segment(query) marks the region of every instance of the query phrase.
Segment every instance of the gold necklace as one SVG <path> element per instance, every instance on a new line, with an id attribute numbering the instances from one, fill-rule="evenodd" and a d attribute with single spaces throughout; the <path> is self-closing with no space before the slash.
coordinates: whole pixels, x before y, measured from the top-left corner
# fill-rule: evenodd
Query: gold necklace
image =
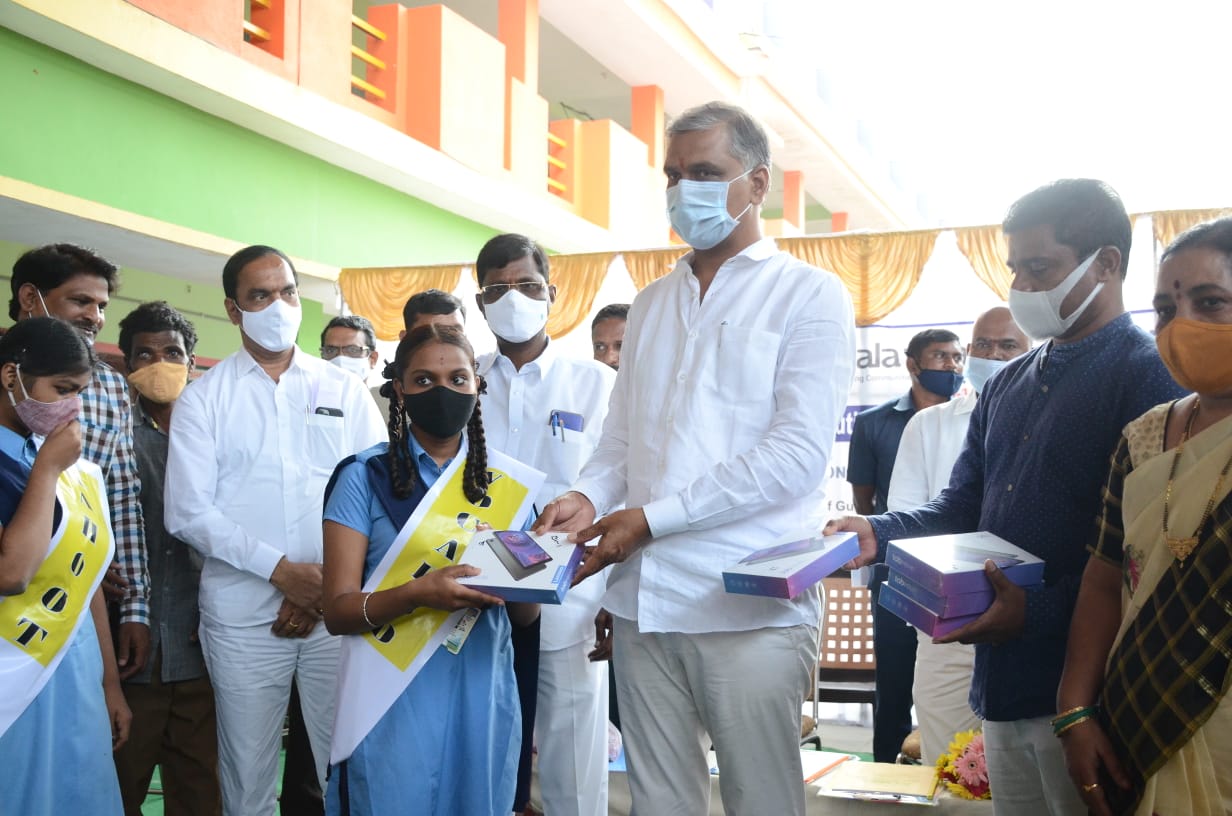
<path id="1" fill-rule="evenodd" d="M 1169 535 L 1168 530 L 1169 509 L 1173 486 L 1173 482 L 1185 444 L 1189 438 L 1195 418 L 1200 407 L 1200 396 L 1195 401 L 1188 418 L 1180 441 L 1175 452 L 1167 483 L 1163 509 L 1163 530 L 1167 546 L 1176 558 L 1183 563 L 1199 543 L 1198 535 L 1212 514 L 1216 500 L 1224 483 L 1225 478 L 1232 467 L 1232 456 L 1221 471 L 1215 487 L 1209 498 L 1202 516 L 1192 536 L 1180 538 Z"/>

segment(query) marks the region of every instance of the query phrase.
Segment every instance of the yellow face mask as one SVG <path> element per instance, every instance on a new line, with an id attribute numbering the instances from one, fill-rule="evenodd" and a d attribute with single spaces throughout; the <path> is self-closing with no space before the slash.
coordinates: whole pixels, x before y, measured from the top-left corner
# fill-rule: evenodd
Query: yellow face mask
<path id="1" fill-rule="evenodd" d="M 1222 394 L 1232 389 L 1232 324 L 1211 323 L 1183 318 L 1174 318 L 1156 336 L 1157 346 L 1162 359 L 1177 383 L 1183 387 L 1200 394 Z"/>
<path id="2" fill-rule="evenodd" d="M 164 361 L 155 363 L 133 372 L 128 377 L 128 381 L 139 393 L 155 403 L 165 404 L 175 401 L 186 386 L 188 378 L 187 365 Z"/>

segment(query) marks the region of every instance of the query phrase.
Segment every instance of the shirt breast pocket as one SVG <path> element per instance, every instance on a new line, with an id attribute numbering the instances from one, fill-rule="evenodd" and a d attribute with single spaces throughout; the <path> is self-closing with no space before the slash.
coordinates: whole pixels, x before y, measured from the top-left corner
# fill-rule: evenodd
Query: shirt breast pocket
<path id="1" fill-rule="evenodd" d="M 765 402 L 772 397 L 781 335 L 770 331 L 723 324 L 720 328 L 717 360 L 718 368 L 716 379 L 723 397 L 734 402 Z"/>
<path id="2" fill-rule="evenodd" d="M 329 477 L 337 463 L 344 457 L 344 422 L 342 417 L 319 414 L 310 414 L 307 420 L 305 453 L 311 475 Z M 310 492 L 315 488 L 308 486 Z"/>

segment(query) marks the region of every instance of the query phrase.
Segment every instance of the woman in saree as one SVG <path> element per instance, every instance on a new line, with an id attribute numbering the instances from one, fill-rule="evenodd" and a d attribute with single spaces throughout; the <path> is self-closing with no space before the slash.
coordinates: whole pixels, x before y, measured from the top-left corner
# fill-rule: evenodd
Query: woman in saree
<path id="1" fill-rule="evenodd" d="M 509 603 L 458 582 L 479 572 L 474 566 L 456 564 L 475 529 L 488 524 L 496 529 L 523 528 L 537 485 L 528 490 L 517 480 L 517 464 L 486 448 L 478 400 L 480 384 L 472 348 L 459 328 L 427 326 L 415 329 L 399 343 L 383 393 L 391 399 L 389 440 L 340 463 L 328 490 L 324 515 L 324 620 L 331 633 L 345 634 L 327 800 L 328 814 L 508 815 L 513 804 L 521 726 L 510 639 L 510 618 L 527 625 L 538 615 L 538 605 Z"/>
<path id="2" fill-rule="evenodd" d="M 1163 253 L 1154 302 L 1159 352 L 1178 383 L 1195 393 L 1172 403 L 1158 406 L 1125 427 L 1106 485 L 1099 534 L 1083 578 L 1071 628 L 1054 729 L 1063 743 L 1069 774 L 1092 812 L 1199 816 L 1232 812 L 1232 707 L 1227 694 L 1232 673 L 1232 353 L 1232 217 L 1200 224 L 1179 236 Z"/>
<path id="3" fill-rule="evenodd" d="M 95 357 L 75 328 L 57 319 L 38 317 L 21 320 L 0 339 L 0 475 L 0 762 L 5 780 L 0 789 L 0 812 L 18 814 L 67 813 L 122 814 L 122 804 L 111 750 L 126 741 L 131 716 L 121 691 L 103 596 L 99 587 L 114 552 L 102 473 L 94 464 L 81 460 L 80 393 L 90 384 Z"/>

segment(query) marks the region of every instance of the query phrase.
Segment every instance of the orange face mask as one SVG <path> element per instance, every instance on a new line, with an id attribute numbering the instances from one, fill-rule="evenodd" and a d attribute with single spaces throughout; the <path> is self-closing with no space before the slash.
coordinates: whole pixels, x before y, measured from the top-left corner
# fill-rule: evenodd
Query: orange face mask
<path id="1" fill-rule="evenodd" d="M 144 396 L 156 403 L 165 404 L 175 401 L 186 386 L 188 374 L 187 367 L 182 363 L 163 361 L 145 367 L 129 374 L 128 382 Z"/>
<path id="2" fill-rule="evenodd" d="M 1157 347 L 1163 361 L 1178 384 L 1196 393 L 1219 394 L 1232 390 L 1232 324 L 1211 323 L 1182 318 L 1174 318 L 1156 336 Z"/>

